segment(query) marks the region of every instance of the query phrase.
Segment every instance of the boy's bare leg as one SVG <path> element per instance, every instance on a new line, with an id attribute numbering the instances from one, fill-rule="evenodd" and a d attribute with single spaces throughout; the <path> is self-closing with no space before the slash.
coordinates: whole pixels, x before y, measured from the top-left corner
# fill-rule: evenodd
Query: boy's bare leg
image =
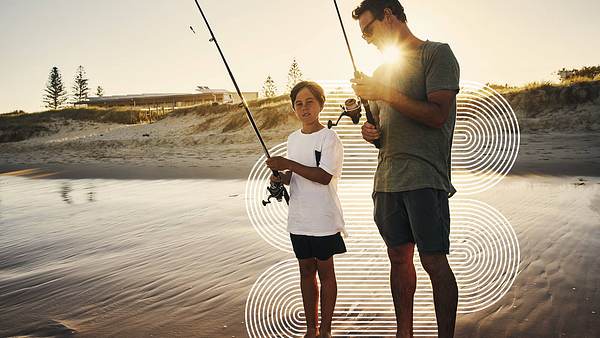
<path id="1" fill-rule="evenodd" d="M 445 254 L 421 254 L 420 257 L 423 267 L 429 275 L 433 289 L 434 301 L 436 316 L 438 327 L 438 338 L 450 338 L 454 336 L 458 297 L 458 289 L 455 277 L 449 265 Z"/>
<path id="2" fill-rule="evenodd" d="M 413 337 L 413 300 L 416 287 L 416 271 L 413 263 L 414 243 L 408 243 L 393 247 L 388 248 L 388 254 L 391 264 L 390 281 L 393 300 L 395 309 L 397 325 L 397 330 L 396 337 L 406 338 Z"/>
<path id="3" fill-rule="evenodd" d="M 334 312 L 337 295 L 337 285 L 334 267 L 334 261 L 333 256 L 324 261 L 317 260 L 317 268 L 321 286 L 321 290 L 320 294 L 321 298 L 321 320 L 320 331 L 321 337 L 327 338 L 331 337 L 332 318 Z"/>
<path id="4" fill-rule="evenodd" d="M 307 327 L 307 332 L 304 338 L 315 338 L 319 334 L 317 326 L 318 320 L 318 301 L 319 295 L 316 277 L 317 267 L 317 261 L 315 258 L 299 259 L 299 265 L 301 280 L 301 291 L 302 295 Z"/>

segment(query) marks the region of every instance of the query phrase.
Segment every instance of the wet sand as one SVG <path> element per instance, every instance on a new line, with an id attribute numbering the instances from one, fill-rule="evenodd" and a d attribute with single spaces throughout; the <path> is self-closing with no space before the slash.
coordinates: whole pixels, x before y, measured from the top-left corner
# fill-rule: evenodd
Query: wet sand
<path id="1" fill-rule="evenodd" d="M 0 336 L 96 337 L 101 336 L 128 337 L 245 337 L 244 306 L 251 287 L 261 273 L 276 263 L 294 257 L 269 246 L 252 228 L 244 210 L 244 180 L 179 180 L 31 179 L 3 175 L 0 179 L 0 227 Z M 508 177 L 491 191 L 477 195 L 478 199 L 493 206 L 505 215 L 514 228 L 521 247 L 521 261 L 517 278 L 509 292 L 498 302 L 480 312 L 458 315 L 457 337 L 594 337 L 599 328 L 600 292 L 598 281 L 600 270 L 596 256 L 600 249 L 600 179 L 587 177 L 570 177 L 528 176 Z"/>
<path id="2" fill-rule="evenodd" d="M 0 258 L 0 336 L 89 337 L 109 336 L 118 337 L 241 337 L 245 336 L 244 306 L 248 292 L 259 272 L 287 257 L 264 243 L 249 224 L 243 205 L 243 181 L 193 180 L 130 181 L 124 180 L 34 180 L 17 177 L 0 177 L 1 219 Z"/>

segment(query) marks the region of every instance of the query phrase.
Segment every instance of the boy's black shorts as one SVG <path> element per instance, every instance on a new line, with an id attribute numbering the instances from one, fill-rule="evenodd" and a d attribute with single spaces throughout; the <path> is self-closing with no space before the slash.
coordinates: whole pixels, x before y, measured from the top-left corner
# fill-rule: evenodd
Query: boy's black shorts
<path id="1" fill-rule="evenodd" d="M 373 192 L 374 210 L 374 219 L 380 233 L 388 247 L 392 247 L 408 243 L 416 243 L 420 253 L 442 253 L 449 254 L 450 216 L 448 201 L 448 195 L 446 191 L 428 188 L 398 192 Z"/>
<path id="2" fill-rule="evenodd" d="M 295 255 L 299 259 L 316 258 L 323 261 L 328 259 L 335 254 L 345 253 L 347 251 L 341 234 L 339 232 L 335 234 L 327 236 L 314 236 L 290 234 L 291 241 Z"/>

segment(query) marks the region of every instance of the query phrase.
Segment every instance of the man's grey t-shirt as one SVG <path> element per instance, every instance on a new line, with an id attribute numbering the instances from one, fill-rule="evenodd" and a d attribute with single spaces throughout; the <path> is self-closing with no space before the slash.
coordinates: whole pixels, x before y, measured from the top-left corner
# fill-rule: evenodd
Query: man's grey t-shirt
<path id="1" fill-rule="evenodd" d="M 378 157 L 378 164 L 374 182 L 374 192 L 397 192 L 428 188 L 433 188 L 447 191 L 450 197 L 456 192 L 450 180 L 452 138 L 456 117 L 456 101 L 454 98 L 447 120 L 441 128 L 434 128 L 412 119 L 397 111 L 384 101 L 375 101 L 374 114 L 379 117 L 378 126 L 380 133 L 381 146 Z M 397 63 L 381 65 L 374 73 L 374 79 L 392 87 L 411 98 L 420 101 L 427 101 L 427 95 L 435 91 L 444 90 L 459 91 L 459 65 L 450 47 L 443 43 L 427 41 L 415 50 L 403 54 Z"/>

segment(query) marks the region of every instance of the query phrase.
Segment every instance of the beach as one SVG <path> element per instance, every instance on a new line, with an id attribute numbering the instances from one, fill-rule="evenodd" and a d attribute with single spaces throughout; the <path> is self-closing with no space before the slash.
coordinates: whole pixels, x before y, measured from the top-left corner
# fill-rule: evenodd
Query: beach
<path id="1" fill-rule="evenodd" d="M 98 337 L 107 336 L 246 337 L 244 308 L 250 289 L 260 274 L 278 262 L 293 258 L 292 254 L 277 250 L 260 238 L 249 222 L 244 205 L 244 180 L 198 180 L 31 179 L 19 177 L 1 176 L 2 233 L 0 249 L 0 336 Z M 500 210 L 513 226 L 521 248 L 521 260 L 518 274 L 509 292 L 485 310 L 457 316 L 457 337 L 594 337 L 599 328 L 598 313 L 599 302 L 597 253 L 600 248 L 600 179 L 581 177 L 516 176 L 507 178 L 491 192 L 479 194 L 478 198 Z"/>
<path id="2" fill-rule="evenodd" d="M 152 124 L 130 125 L 73 121 L 55 133 L 18 142 L 1 143 L 0 156 L 0 305 L 0 336 L 99 337 L 248 337 L 246 315 L 248 298 L 259 277 L 272 266 L 294 258 L 293 254 L 271 246 L 257 233 L 247 213 L 246 185 L 252 168 L 263 153 L 251 132 L 242 127 L 230 132 L 199 131 L 196 117 L 168 118 Z M 491 189 L 468 197 L 493 207 L 508 220 L 518 241 L 520 252 L 517 275 L 505 294 L 484 309 L 458 314 L 456 337 L 595 337 L 599 331 L 600 287 L 598 283 L 600 272 L 595 256 L 600 250 L 600 141 L 595 132 L 522 133 L 519 154 L 508 175 Z M 265 132 L 269 148 L 282 143 L 292 126 Z M 334 321 L 334 337 L 353 336 L 335 328 L 352 319 L 340 311 Z M 340 265 L 338 279 L 344 284 L 344 265 Z M 378 336 L 388 336 L 394 328 L 386 328 Z M 376 244 L 384 256 L 383 241 Z M 343 300 L 348 289 L 343 288 L 339 298 Z M 374 223 L 369 231 L 377 236 Z"/>

